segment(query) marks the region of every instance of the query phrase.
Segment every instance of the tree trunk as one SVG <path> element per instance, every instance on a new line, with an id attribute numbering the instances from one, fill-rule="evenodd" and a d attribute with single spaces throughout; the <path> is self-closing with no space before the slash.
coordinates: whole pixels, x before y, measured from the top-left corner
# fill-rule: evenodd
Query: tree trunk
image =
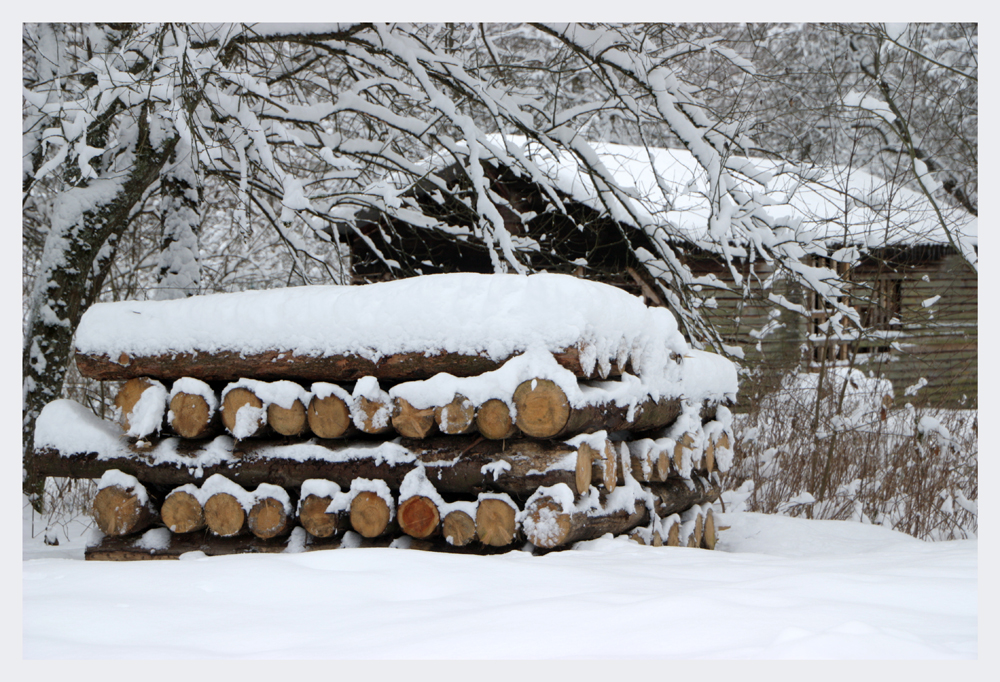
<path id="1" fill-rule="evenodd" d="M 164 353 L 159 355 L 139 356 L 117 353 L 76 353 L 76 360 L 80 373 L 87 378 L 102 380 L 125 380 L 140 376 L 155 376 L 166 381 L 188 376 L 207 381 L 235 381 L 244 376 L 266 381 L 285 379 L 301 381 L 352 381 L 367 376 L 396 381 L 423 380 L 443 372 L 460 377 L 476 376 L 497 369 L 518 352 L 496 361 L 482 355 L 474 356 L 452 353 L 427 354 L 420 352 L 404 353 L 385 356 L 377 362 L 356 355 L 298 356 L 287 349 L 278 349 L 245 355 L 235 350 L 210 353 Z M 607 377 L 601 377 L 597 366 L 589 373 L 583 372 L 579 348 L 572 347 L 553 353 L 555 361 L 578 377 L 586 379 L 620 377 L 621 370 L 613 361 Z"/>
<path id="2" fill-rule="evenodd" d="M 132 488 L 124 488 L 115 484 L 98 490 L 92 504 L 95 521 L 100 529 L 105 535 L 116 536 L 126 535 L 142 531 L 154 523 L 159 518 L 150 504 L 143 504 L 140 500 L 140 492 Z"/>
<path id="3" fill-rule="evenodd" d="M 629 408 L 612 402 L 572 407 L 562 389 L 552 381 L 541 379 L 531 379 L 520 384 L 515 391 L 513 398 L 517 411 L 516 424 L 523 433 L 533 438 L 554 438 L 578 433 L 605 430 L 610 432 L 627 430 L 638 431 L 664 427 L 673 422 L 681 414 L 681 404 L 679 399 L 647 400 L 637 407 L 629 420 Z"/>
<path id="4" fill-rule="evenodd" d="M 174 490 L 165 499 L 160 512 L 164 524 L 172 533 L 186 533 L 201 530 L 206 527 L 205 515 L 202 506 L 196 497 L 188 491 L 180 490 Z"/>
<path id="5" fill-rule="evenodd" d="M 172 136 L 158 141 L 155 148 L 148 136 L 148 124 L 143 116 L 140 122 L 134 162 L 125 178 L 95 180 L 87 187 L 75 188 L 57 198 L 52 214 L 61 215 L 66 209 L 81 208 L 78 220 L 66 225 L 53 225 L 46 237 L 43 262 L 35 276 L 22 355 L 22 450 L 25 473 L 22 486 L 37 511 L 41 511 L 44 476 L 38 472 L 33 456 L 35 421 L 42 408 L 61 395 L 66 372 L 72 355 L 71 341 L 84 311 L 97 299 L 111 266 L 118 242 L 130 224 L 136 208 L 143 200 L 147 191 L 157 180 L 164 165 L 173 154 L 180 137 Z M 88 135 L 110 125 L 104 116 L 93 123 Z M 142 373 L 122 378 L 139 377 Z"/>
<path id="6" fill-rule="evenodd" d="M 712 502 L 718 499 L 722 489 L 698 476 L 693 476 L 690 480 L 672 476 L 664 483 L 648 483 L 643 486 L 653 493 L 657 515 L 661 518 L 666 518 L 673 514 L 682 512 L 689 509 L 694 505 L 700 505 Z"/>

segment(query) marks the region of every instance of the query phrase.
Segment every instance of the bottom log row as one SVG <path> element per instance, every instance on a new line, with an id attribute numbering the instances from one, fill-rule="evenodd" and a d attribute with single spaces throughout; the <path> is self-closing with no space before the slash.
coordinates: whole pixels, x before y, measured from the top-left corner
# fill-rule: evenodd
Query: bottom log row
<path id="1" fill-rule="evenodd" d="M 711 507 L 720 494 L 717 477 L 669 478 L 664 482 L 640 483 L 634 480 L 610 493 L 593 487 L 584 495 L 575 495 L 566 483 L 539 488 L 521 504 L 505 493 L 480 493 L 473 499 L 445 501 L 426 477 L 422 466 L 408 474 L 396 495 L 383 480 L 355 479 L 346 491 L 332 481 L 312 479 L 291 490 L 263 482 L 252 492 L 220 475 L 211 476 L 199 487 L 189 483 L 165 492 L 117 470 L 105 472 L 93 504 L 94 519 L 106 538 L 85 552 L 88 559 L 174 558 L 187 551 L 201 551 L 208 555 L 253 552 L 274 552 L 364 546 L 395 546 L 458 552 L 491 553 L 525 547 L 525 542 L 542 551 L 567 547 L 578 541 L 625 533 L 641 544 L 715 548 L 717 533 Z"/>

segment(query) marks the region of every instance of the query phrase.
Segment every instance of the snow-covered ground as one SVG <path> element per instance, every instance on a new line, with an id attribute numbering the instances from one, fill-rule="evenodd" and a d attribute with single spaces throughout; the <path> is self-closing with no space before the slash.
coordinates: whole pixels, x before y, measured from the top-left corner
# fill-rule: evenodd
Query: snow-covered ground
<path id="1" fill-rule="evenodd" d="M 52 548 L 30 533 L 30 513 L 25 511 L 23 537 L 23 657 L 28 658 L 348 658 L 352 659 L 689 658 L 977 658 L 977 540 L 927 543 L 884 528 L 852 522 L 818 521 L 745 513 L 719 516 L 728 525 L 716 551 L 640 546 L 623 538 L 597 540 L 539 558 L 517 551 L 497 556 L 465 556 L 396 549 L 350 549 L 291 554 L 206 557 L 187 554 L 181 561 L 83 562 L 84 536 L 78 523 Z"/>

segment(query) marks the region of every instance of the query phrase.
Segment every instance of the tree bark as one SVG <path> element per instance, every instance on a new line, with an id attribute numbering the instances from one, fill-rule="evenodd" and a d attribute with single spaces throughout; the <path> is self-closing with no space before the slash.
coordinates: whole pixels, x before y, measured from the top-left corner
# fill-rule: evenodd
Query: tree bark
<path id="1" fill-rule="evenodd" d="M 455 353 L 438 353 L 429 355 L 419 352 L 395 354 L 383 357 L 377 362 L 356 355 L 298 356 L 289 350 L 276 350 L 244 355 L 237 351 L 222 351 L 214 353 L 164 353 L 159 355 L 137 356 L 120 353 L 76 353 L 76 360 L 80 373 L 87 378 L 119 381 L 141 376 L 155 376 L 165 381 L 188 376 L 207 381 L 235 381 L 244 376 L 266 381 L 284 379 L 300 381 L 353 381 L 366 376 L 399 381 L 428 379 L 439 373 L 444 372 L 460 377 L 474 376 L 497 369 L 518 353 L 495 361 L 483 355 L 466 355 Z M 601 377 L 596 366 L 589 374 L 583 371 L 579 348 L 571 347 L 552 354 L 559 364 L 581 378 L 613 378 L 621 376 L 621 370 L 614 361 L 607 377 Z"/>
<path id="2" fill-rule="evenodd" d="M 149 188 L 157 181 L 164 166 L 174 153 L 179 137 L 173 136 L 151 143 L 145 114 L 140 114 L 139 136 L 135 143 L 135 159 L 128 176 L 121 180 L 101 179 L 91 184 L 103 183 L 109 191 L 104 199 L 88 204 L 87 188 L 76 188 L 66 194 L 66 205 L 80 200 L 85 208 L 76 224 L 63 230 L 52 230 L 46 235 L 45 253 L 50 254 L 35 277 L 22 356 L 22 382 L 24 400 L 22 410 L 22 450 L 25 472 L 22 487 L 37 511 L 41 511 L 44 476 L 38 472 L 33 456 L 33 439 L 36 419 L 43 406 L 60 397 L 72 352 L 71 342 L 83 313 L 97 298 L 112 264 L 118 242 L 130 225 L 135 209 L 144 199 Z M 100 117 L 92 126 L 109 126 L 106 117 Z M 140 373 L 124 377 L 128 379 L 144 375 Z"/>
<path id="3" fill-rule="evenodd" d="M 721 493 L 721 489 L 697 475 L 689 479 L 672 476 L 664 483 L 648 483 L 643 486 L 653 493 L 657 515 L 661 518 L 666 518 L 673 514 L 682 512 L 689 509 L 696 504 L 700 505 L 716 501 Z"/>
<path id="4" fill-rule="evenodd" d="M 565 483 L 577 494 L 585 493 L 592 483 L 593 465 L 591 457 L 564 443 L 550 443 L 528 440 L 492 441 L 470 436 L 453 436 L 419 440 L 402 439 L 399 443 L 415 456 L 416 461 L 392 463 L 383 459 L 368 458 L 333 461 L 275 456 L 272 444 L 258 440 L 241 441 L 233 445 L 236 459 L 195 467 L 179 467 L 171 461 L 153 462 L 148 449 L 131 448 L 129 456 L 111 456 L 107 453 L 62 453 L 47 448 L 36 452 L 39 470 L 43 475 L 76 478 L 99 478 L 108 469 L 118 469 L 148 483 L 171 486 L 202 482 L 217 472 L 246 488 L 253 488 L 261 483 L 271 483 L 287 488 L 296 488 L 310 478 L 327 479 L 347 489 L 355 478 L 383 479 L 393 491 L 398 490 L 404 476 L 419 464 L 425 465 L 428 478 L 441 493 L 477 493 L 481 491 L 504 492 L 516 497 L 527 497 L 538 487 Z M 336 458 L 338 452 L 354 448 L 356 444 L 340 441 L 308 441 Z M 184 441 L 182 445 L 196 449 L 208 444 L 200 441 Z"/>

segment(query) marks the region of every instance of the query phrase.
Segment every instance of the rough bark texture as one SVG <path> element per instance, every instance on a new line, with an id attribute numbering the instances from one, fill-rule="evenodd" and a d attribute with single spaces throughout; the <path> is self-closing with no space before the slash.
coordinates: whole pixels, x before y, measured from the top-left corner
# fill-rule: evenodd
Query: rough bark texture
<path id="1" fill-rule="evenodd" d="M 453 353 L 426 354 L 422 353 L 406 353 L 387 356 L 375 362 L 359 356 L 339 355 L 321 357 L 299 356 L 288 350 L 274 350 L 248 355 L 230 351 L 211 353 L 184 353 L 147 356 L 128 356 L 113 352 L 109 355 L 77 353 L 76 360 L 80 373 L 86 377 L 99 380 L 125 380 L 140 376 L 155 376 L 167 381 L 189 376 L 206 381 L 234 381 L 244 376 L 266 381 L 285 379 L 309 382 L 316 381 L 336 382 L 357 380 L 366 376 L 399 381 L 428 379 L 442 371 L 460 377 L 474 376 L 497 369 L 510 358 L 494 360 L 484 356 L 472 356 Z M 608 377 L 600 377 L 597 366 L 589 373 L 584 372 L 580 360 L 580 351 L 576 346 L 552 354 L 559 364 L 581 378 L 612 378 L 621 376 L 621 370 L 613 361 Z"/>
<path id="2" fill-rule="evenodd" d="M 139 121 L 139 135 L 135 143 L 135 157 L 128 176 L 121 181 L 102 180 L 97 182 L 112 183 L 107 199 L 84 210 L 76 226 L 65 233 L 51 232 L 46 238 L 46 251 L 52 250 L 52 257 L 36 275 L 36 284 L 30 300 L 30 308 L 22 356 L 23 405 L 22 418 L 22 441 L 25 475 L 22 486 L 36 510 L 41 511 L 44 476 L 37 471 L 33 456 L 33 437 L 37 416 L 46 404 L 60 397 L 66 372 L 73 352 L 71 341 L 84 311 L 96 300 L 113 262 L 118 242 L 130 225 L 135 207 L 140 203 L 174 152 L 180 137 L 173 135 L 151 144 L 146 118 Z M 118 108 L 113 104 L 106 115 L 92 122 L 88 135 L 94 146 L 100 148 Z M 128 379 L 145 375 L 140 373 L 121 378 Z"/>
<path id="3" fill-rule="evenodd" d="M 350 509 L 350 519 L 352 528 L 364 538 L 373 538 L 386 534 L 390 529 L 391 509 L 384 499 L 372 492 L 364 491 L 357 494 L 351 502 Z"/>
<path id="4" fill-rule="evenodd" d="M 197 531 L 206 527 L 204 512 L 201 505 L 195 496 L 185 491 L 176 490 L 170 493 L 166 498 L 161 508 L 161 517 L 164 525 L 174 533 L 185 533 Z"/>
<path id="5" fill-rule="evenodd" d="M 174 432 L 183 438 L 192 439 L 199 439 L 211 437 L 221 432 L 222 426 L 218 411 L 210 411 L 207 401 L 200 395 L 179 392 L 171 400 L 169 406 L 169 415 L 170 425 Z"/>
<path id="6" fill-rule="evenodd" d="M 320 438 L 329 439 L 341 438 L 352 435 L 356 430 L 351 419 L 349 408 L 342 399 L 334 395 L 331 395 L 321 399 L 315 396 L 311 399 L 309 408 L 307 412 L 307 420 L 309 428 L 313 434 Z"/>
<path id="7" fill-rule="evenodd" d="M 236 460 L 209 465 L 179 467 L 171 461 L 153 464 L 148 452 L 132 446 L 130 456 L 100 458 L 101 453 L 62 454 L 46 448 L 35 453 L 43 475 L 76 478 L 98 478 L 108 469 L 118 469 L 148 483 L 174 487 L 188 483 L 200 484 L 217 472 L 248 489 L 264 482 L 294 489 L 310 478 L 327 479 L 346 489 L 355 478 L 383 479 L 393 491 L 398 490 L 404 476 L 419 464 L 425 465 L 428 478 L 441 493 L 477 493 L 481 491 L 505 492 L 516 497 L 526 497 L 538 487 L 565 483 L 577 494 L 585 493 L 592 483 L 593 465 L 591 458 L 568 445 L 528 440 L 492 441 L 478 437 L 464 436 L 415 440 L 402 439 L 400 443 L 416 456 L 416 461 L 395 464 L 371 458 L 344 461 L 302 460 L 274 456 L 274 449 L 265 458 L 258 453 L 272 445 L 261 441 L 244 441 L 234 446 Z M 339 452 L 356 446 L 342 441 L 315 441 L 316 445 L 329 451 L 332 459 Z M 181 441 L 195 456 L 198 448 L 207 444 L 202 441 Z"/>
<path id="8" fill-rule="evenodd" d="M 515 540 L 517 530 L 516 517 L 517 510 L 502 500 L 488 498 L 479 500 L 476 515 L 476 530 L 477 536 L 482 543 L 490 546 L 501 547 L 511 544 Z"/>
<path id="9" fill-rule="evenodd" d="M 667 426 L 681 414 L 681 402 L 676 399 L 647 400 L 634 410 L 612 402 L 601 404 L 572 407 L 562 389 L 552 381 L 541 379 L 533 379 L 524 382 L 515 390 L 513 398 L 517 413 L 516 424 L 525 435 L 537 438 L 555 438 L 583 432 L 606 430 L 610 432 L 627 430 L 640 431 Z"/>
<path id="10" fill-rule="evenodd" d="M 127 535 L 144 530 L 157 520 L 157 515 L 149 505 L 140 503 L 139 496 L 134 489 L 113 485 L 99 490 L 94 499 L 92 506 L 95 521 L 100 529 L 105 535 L 116 536 Z"/>
<path id="11" fill-rule="evenodd" d="M 440 525 L 440 515 L 436 504 L 428 497 L 417 495 L 400 502 L 397 512 L 398 522 L 402 531 L 412 537 L 420 539 L 428 538 L 438 530 Z"/>

